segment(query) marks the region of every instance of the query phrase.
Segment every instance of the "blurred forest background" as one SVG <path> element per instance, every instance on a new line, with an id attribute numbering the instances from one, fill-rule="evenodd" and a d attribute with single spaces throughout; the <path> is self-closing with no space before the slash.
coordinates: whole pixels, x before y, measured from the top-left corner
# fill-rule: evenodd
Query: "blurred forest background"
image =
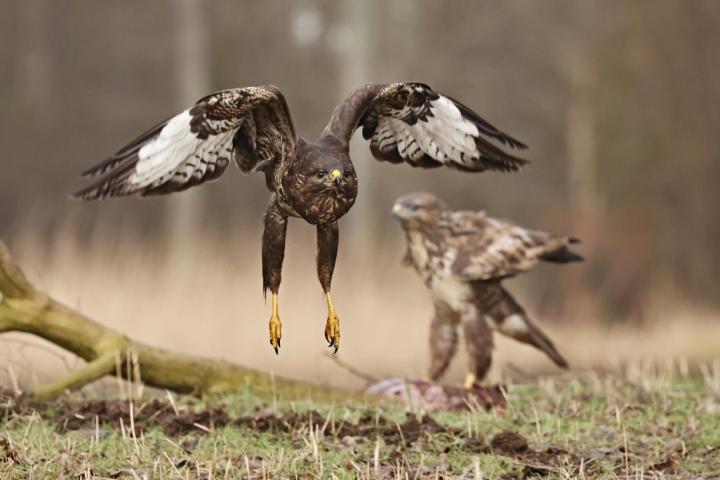
<path id="1" fill-rule="evenodd" d="M 437 193 L 455 208 L 482 209 L 528 226 L 581 237 L 585 264 L 565 268 L 543 267 L 510 285 L 542 325 L 547 327 L 577 366 L 604 334 L 620 350 L 639 351 L 641 342 L 621 343 L 626 324 L 638 328 L 657 354 L 715 356 L 717 343 L 709 344 L 720 307 L 720 225 L 716 208 L 720 205 L 718 129 L 720 115 L 720 2 L 713 0 L 654 0 L 622 1 L 564 0 L 452 1 L 308 0 L 295 2 L 186 0 L 102 2 L 92 1 L 0 0 L 0 235 L 41 286 L 100 321 L 162 346 L 215 355 L 288 374 L 326 378 L 340 373 L 321 356 L 324 302 L 315 277 L 313 230 L 300 222 L 291 223 L 280 300 L 284 324 L 283 353 L 276 359 L 266 341 L 269 311 L 261 296 L 260 255 L 261 218 L 269 196 L 259 175 L 245 177 L 231 169 L 216 183 L 186 193 L 148 200 L 124 199 L 88 204 L 70 200 L 67 194 L 81 185 L 79 172 L 106 157 L 148 127 L 217 89 L 271 83 L 283 90 L 299 133 L 314 139 L 343 95 L 362 82 L 422 81 L 466 103 L 497 126 L 529 144 L 530 167 L 515 175 L 425 171 L 374 162 L 364 141 L 355 138 L 352 150 L 361 188 L 356 206 L 344 219 L 334 292 L 343 327 L 342 355 L 373 372 L 422 375 L 431 305 L 419 278 L 400 265 L 403 238 L 388 213 L 394 197 L 420 189 Z M 22 364 L 27 339 L 0 340 L 6 358 Z M 543 360 L 538 353 L 524 350 L 533 365 Z M 666 340 L 653 339 L 659 329 Z"/>

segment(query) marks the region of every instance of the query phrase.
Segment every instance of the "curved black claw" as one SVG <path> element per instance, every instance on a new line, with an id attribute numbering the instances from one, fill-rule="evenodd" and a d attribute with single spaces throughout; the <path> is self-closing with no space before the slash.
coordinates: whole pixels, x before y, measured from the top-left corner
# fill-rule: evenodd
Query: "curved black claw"
<path id="1" fill-rule="evenodd" d="M 334 348 L 334 354 L 338 351 L 340 341 L 339 322 L 337 316 L 331 313 L 328 318 L 325 329 L 324 334 L 325 339 L 328 343 L 329 348 Z"/>
<path id="2" fill-rule="evenodd" d="M 274 313 L 270 321 L 269 325 L 270 343 L 274 350 L 276 354 L 279 354 L 279 349 L 281 345 L 281 324 L 279 319 L 276 313 Z"/>
<path id="3" fill-rule="evenodd" d="M 334 349 L 333 354 L 337 353 L 339 346 L 340 345 L 335 343 L 335 339 L 329 338 L 328 338 L 326 334 L 326 341 L 328 341 L 328 347 L 330 348 L 334 347 Z"/>

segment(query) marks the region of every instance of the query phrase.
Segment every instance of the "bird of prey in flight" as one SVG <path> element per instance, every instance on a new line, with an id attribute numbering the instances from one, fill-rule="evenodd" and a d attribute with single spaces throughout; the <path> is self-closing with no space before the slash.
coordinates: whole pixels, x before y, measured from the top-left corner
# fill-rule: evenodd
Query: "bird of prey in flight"
<path id="1" fill-rule="evenodd" d="M 218 178 L 232 160 L 242 172 L 262 172 L 271 195 L 265 215 L 262 242 L 263 292 L 272 291 L 272 312 L 269 327 L 271 344 L 277 354 L 281 341 L 281 324 L 278 313 L 278 298 L 288 217 L 298 217 L 317 227 L 317 273 L 326 298 L 328 313 L 324 336 L 336 352 L 340 341 L 339 320 L 332 301 L 331 286 L 339 239 L 337 222 L 352 206 L 357 195 L 358 181 L 349 154 L 349 142 L 356 129 L 361 128 L 364 138 L 370 140 L 370 150 L 377 160 L 423 168 L 446 167 L 468 172 L 490 170 L 517 171 L 526 161 L 502 150 L 496 143 L 515 149 L 527 148 L 524 144 L 499 130 L 464 105 L 420 83 L 395 83 L 391 84 L 366 84 L 352 91 L 333 111 L 327 125 L 315 141 L 307 140 L 296 134 L 285 98 L 276 86 L 261 86 L 224 90 L 205 97 L 186 110 L 151 128 L 104 161 L 84 172 L 85 177 L 96 177 L 94 182 L 74 195 L 86 200 L 129 195 L 146 196 L 176 192 Z"/>
<path id="2" fill-rule="evenodd" d="M 567 368 L 567 363 L 550 340 L 528 317 L 525 311 L 502 285 L 504 279 L 529 270 L 541 261 L 560 263 L 581 261 L 582 257 L 571 251 L 569 245 L 579 241 L 569 237 L 562 237 L 539 231 L 529 230 L 475 211 L 453 211 L 438 197 L 426 193 L 417 193 L 398 198 L 391 211 L 399 221 L 406 236 L 407 248 L 403 263 L 413 266 L 430 290 L 434 306 L 430 332 L 431 364 L 429 374 L 434 381 L 445 372 L 456 350 L 458 326 L 462 326 L 469 363 L 465 386 L 469 388 L 484 377 L 490 367 L 493 345 L 492 332 L 496 331 L 542 350 L 554 363 L 563 368 Z"/>

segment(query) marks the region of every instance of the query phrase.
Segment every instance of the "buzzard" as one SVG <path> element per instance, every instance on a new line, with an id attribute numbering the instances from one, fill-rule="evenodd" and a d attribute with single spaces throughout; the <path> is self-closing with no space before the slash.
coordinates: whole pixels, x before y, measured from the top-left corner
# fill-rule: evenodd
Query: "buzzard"
<path id="1" fill-rule="evenodd" d="M 132 195 L 147 196 L 177 192 L 218 178 L 232 160 L 242 172 L 262 172 L 271 195 L 265 215 L 262 242 L 263 291 L 272 293 L 272 312 L 269 324 L 270 342 L 277 354 L 281 341 L 281 324 L 278 313 L 278 298 L 288 217 L 299 217 L 317 227 L 317 273 L 326 298 L 328 314 L 325 330 L 326 341 L 337 351 L 340 342 L 339 321 L 332 302 L 331 283 L 338 246 L 338 220 L 352 207 L 357 194 L 358 182 L 349 154 L 349 142 L 355 130 L 361 127 L 364 138 L 370 140 L 370 150 L 377 160 L 423 168 L 446 167 L 468 172 L 490 170 L 517 171 L 526 161 L 503 151 L 495 142 L 514 149 L 527 148 L 524 144 L 496 128 L 464 105 L 420 83 L 396 83 L 392 84 L 366 84 L 352 91 L 334 110 L 327 125 L 316 141 L 308 141 L 296 133 L 285 98 L 278 88 L 270 85 L 224 90 L 205 97 L 186 110 L 151 128 L 104 161 L 84 172 L 85 177 L 98 177 L 93 183 L 75 194 L 79 199 L 92 200 L 106 197 Z"/>
<path id="2" fill-rule="evenodd" d="M 400 221 L 408 243 L 404 263 L 413 266 L 430 290 L 435 309 L 430 331 L 431 363 L 429 374 L 434 381 L 443 374 L 456 350 L 457 337 L 456 328 L 462 324 L 469 361 L 469 372 L 464 383 L 468 388 L 484 377 L 490 366 L 493 343 L 491 331 L 496 330 L 510 337 L 540 349 L 558 366 L 567 369 L 567 363 L 547 336 L 534 325 L 520 305 L 501 284 L 504 279 L 529 270 L 540 261 L 563 263 L 583 260 L 580 256 L 570 250 L 569 245 L 579 241 L 569 237 L 560 237 L 539 231 L 530 230 L 490 217 L 483 212 L 450 210 L 442 200 L 431 194 L 419 193 L 398 198 L 392 209 L 393 215 Z"/>

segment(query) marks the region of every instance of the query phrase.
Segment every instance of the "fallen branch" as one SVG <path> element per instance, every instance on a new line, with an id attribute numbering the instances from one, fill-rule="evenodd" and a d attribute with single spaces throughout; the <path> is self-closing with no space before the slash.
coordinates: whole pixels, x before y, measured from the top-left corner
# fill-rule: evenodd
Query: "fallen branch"
<path id="1" fill-rule="evenodd" d="M 364 380 L 369 384 L 376 383 L 379 379 L 361 371 L 345 362 L 340 359 L 338 355 L 327 352 L 326 356 L 337 365 L 352 375 Z"/>
<path id="2" fill-rule="evenodd" d="M 33 393 L 35 400 L 49 400 L 71 390 L 75 390 L 107 375 L 117 375 L 127 379 L 138 379 L 127 359 L 138 359 L 134 363 L 144 384 L 181 393 L 201 394 L 228 391 L 245 385 L 259 393 L 276 394 L 292 397 L 308 395 L 318 399 L 347 399 L 355 394 L 346 390 L 314 385 L 282 378 L 273 378 L 264 372 L 235 365 L 228 362 L 195 357 L 145 345 L 102 325 L 56 301 L 36 288 L 28 281 L 20 268 L 13 263 L 4 244 L 0 240 L 0 332 L 23 332 L 39 336 L 79 356 L 87 362 L 84 366 L 49 384 L 37 388 Z"/>

